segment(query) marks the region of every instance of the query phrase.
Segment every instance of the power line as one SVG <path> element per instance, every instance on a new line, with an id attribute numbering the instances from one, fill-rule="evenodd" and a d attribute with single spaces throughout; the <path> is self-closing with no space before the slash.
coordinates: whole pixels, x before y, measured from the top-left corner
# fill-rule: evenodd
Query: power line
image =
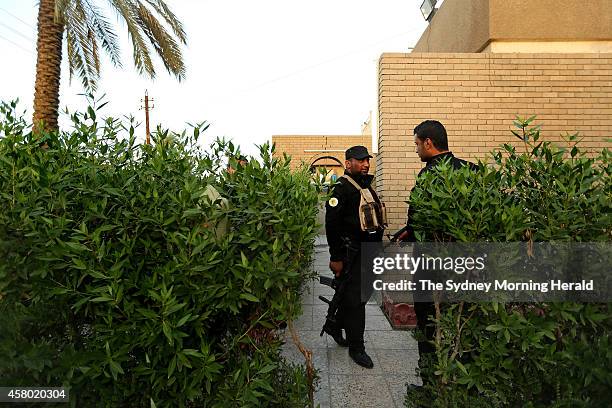
<path id="1" fill-rule="evenodd" d="M 7 10 L 2 7 L 0 7 L 0 10 L 11 16 L 15 19 L 19 21 L 30 28 L 34 28 L 35 27 L 15 15 L 11 13 Z"/>
<path id="2" fill-rule="evenodd" d="M 33 38 L 29 37 L 28 36 L 13 28 L 1 22 L 0 21 L 0 25 L 5 27 L 16 34 L 25 39 L 32 42 L 34 41 Z"/>
<path id="3" fill-rule="evenodd" d="M 34 55 L 34 52 L 23 47 L 17 43 L 1 35 L 0 34 L 0 39 L 4 39 L 6 41 L 23 50 L 33 55 Z"/>
<path id="4" fill-rule="evenodd" d="M 415 30 L 411 30 L 378 40 L 378 41 L 365 45 L 359 48 L 326 60 L 305 67 L 289 73 L 261 83 L 234 93 L 226 99 L 231 99 L 241 93 L 246 93 L 282 80 L 329 63 L 336 61 L 361 52 L 366 49 L 392 39 L 412 33 Z"/>

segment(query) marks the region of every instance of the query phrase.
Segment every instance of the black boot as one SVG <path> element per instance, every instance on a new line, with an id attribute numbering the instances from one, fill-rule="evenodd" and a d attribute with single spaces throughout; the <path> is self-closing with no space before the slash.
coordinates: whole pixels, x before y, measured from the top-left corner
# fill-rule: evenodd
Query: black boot
<path id="1" fill-rule="evenodd" d="M 332 326 L 326 324 L 323 328 L 323 331 L 333 338 L 336 343 L 340 346 L 342 347 L 346 347 L 348 346 L 348 342 L 342 335 L 342 329 L 338 327 L 330 327 Z"/>
<path id="2" fill-rule="evenodd" d="M 371 369 L 374 365 L 372 360 L 369 355 L 365 351 L 365 349 L 355 350 L 353 349 L 349 349 L 349 355 L 353 360 L 357 364 L 365 368 Z"/>

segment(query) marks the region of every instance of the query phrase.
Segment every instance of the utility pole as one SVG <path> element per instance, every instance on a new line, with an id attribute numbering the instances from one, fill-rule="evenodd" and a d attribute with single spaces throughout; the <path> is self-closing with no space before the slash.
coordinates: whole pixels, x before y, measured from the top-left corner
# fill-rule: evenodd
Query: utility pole
<path id="1" fill-rule="evenodd" d="M 154 105 L 150 106 L 149 107 L 149 102 L 153 102 L 155 100 L 152 98 L 149 99 L 148 92 L 148 90 L 145 90 L 144 105 L 145 106 L 140 108 L 145 110 L 145 114 L 146 134 L 146 144 L 150 144 L 150 130 L 149 111 L 154 108 Z"/>

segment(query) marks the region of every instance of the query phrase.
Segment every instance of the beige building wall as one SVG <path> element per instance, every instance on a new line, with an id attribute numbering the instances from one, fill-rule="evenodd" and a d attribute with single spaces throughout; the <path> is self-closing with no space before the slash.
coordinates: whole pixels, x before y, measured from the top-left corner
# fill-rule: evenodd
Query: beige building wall
<path id="1" fill-rule="evenodd" d="M 601 52 L 609 52 L 612 45 L 612 0 L 445 0 L 416 45 L 413 52 L 562 52 L 566 53 Z"/>
<path id="2" fill-rule="evenodd" d="M 325 156 L 333 156 L 343 165 L 345 159 L 344 154 L 345 150 L 354 145 L 361 145 L 366 146 L 372 155 L 372 138 L 370 133 L 359 135 L 276 135 L 272 136 L 272 142 L 276 144 L 275 155 L 280 157 L 284 152 L 292 157 L 291 167 L 294 169 L 303 164 L 310 166 L 315 160 L 318 165 L 325 165 L 330 169 L 338 170 L 336 174 L 340 175 L 344 172 L 343 167 L 333 167 L 338 164 L 333 160 L 328 159 L 322 160 L 316 160 Z M 371 160 L 370 174 L 375 174 L 375 159 Z"/>
<path id="3" fill-rule="evenodd" d="M 612 53 L 612 41 L 494 41 L 489 43 L 482 52 L 505 53 Z"/>
<path id="4" fill-rule="evenodd" d="M 415 53 L 411 54 L 383 54 L 379 62 L 379 110 L 377 171 L 377 189 L 387 204 L 393 230 L 405 223 L 407 198 L 417 173 L 423 166 L 414 150 L 413 128 L 425 119 L 438 119 L 447 127 L 450 148 L 457 156 L 471 160 L 485 157 L 489 151 L 504 143 L 517 143 L 517 139 L 510 133 L 516 115 L 523 117 L 538 114 L 536 123 L 542 125 L 543 139 L 561 141 L 561 134 L 580 132 L 584 140 L 581 146 L 598 149 L 607 145 L 604 139 L 612 137 L 612 54 L 525 54 L 463 53 Z"/>

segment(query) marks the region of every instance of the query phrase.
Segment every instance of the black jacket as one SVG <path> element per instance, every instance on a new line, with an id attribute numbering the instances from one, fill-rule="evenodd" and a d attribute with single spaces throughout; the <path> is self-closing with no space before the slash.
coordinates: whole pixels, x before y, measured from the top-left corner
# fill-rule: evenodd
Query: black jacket
<path id="1" fill-rule="evenodd" d="M 332 195 L 326 204 L 325 226 L 331 261 L 339 261 L 344 260 L 346 253 L 343 238 L 348 238 L 354 243 L 358 244 L 364 242 L 378 242 L 382 240 L 383 230 L 381 229 L 375 233 L 369 233 L 361 230 L 359 215 L 359 206 L 361 198 L 360 192 L 347 180 L 341 177 L 338 183 L 334 184 Z M 370 186 L 374 177 L 372 175 L 354 176 L 344 173 L 348 176 L 351 177 L 363 188 L 368 188 L 377 202 L 380 202 L 378 197 L 374 191 Z"/>
<path id="2" fill-rule="evenodd" d="M 459 169 L 464 166 L 468 165 L 473 171 L 478 167 L 475 164 L 459 158 L 455 157 L 452 152 L 446 152 L 437 155 L 428 160 L 425 167 L 421 169 L 417 176 L 415 186 L 411 189 L 411 194 L 418 185 L 419 177 L 423 174 L 432 170 L 439 164 L 447 160 L 454 169 Z M 414 213 L 414 209 L 408 207 L 407 221 L 406 228 L 409 233 L 408 241 L 415 241 L 414 231 L 410 225 L 410 221 L 411 217 Z"/>

